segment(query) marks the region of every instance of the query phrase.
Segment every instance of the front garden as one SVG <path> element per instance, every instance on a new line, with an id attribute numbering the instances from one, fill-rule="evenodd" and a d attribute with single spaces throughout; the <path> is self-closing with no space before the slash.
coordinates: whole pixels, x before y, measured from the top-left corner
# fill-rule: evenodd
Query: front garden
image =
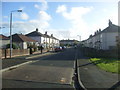
<path id="1" fill-rule="evenodd" d="M 119 56 L 120 52 L 120 49 L 105 50 L 99 50 L 92 48 L 84 47 L 80 47 L 80 50 L 83 52 L 84 56 L 89 57 L 91 62 L 98 66 L 99 68 L 108 72 L 117 73 L 119 73 L 120 75 L 120 65 L 119 67 L 120 63 L 120 54 Z"/>
<path id="2" fill-rule="evenodd" d="M 119 64 L 120 66 L 120 60 L 116 59 L 104 58 L 91 58 L 90 61 L 96 65 L 101 69 L 107 71 L 107 72 L 118 73 L 120 74 L 120 69 Z"/>

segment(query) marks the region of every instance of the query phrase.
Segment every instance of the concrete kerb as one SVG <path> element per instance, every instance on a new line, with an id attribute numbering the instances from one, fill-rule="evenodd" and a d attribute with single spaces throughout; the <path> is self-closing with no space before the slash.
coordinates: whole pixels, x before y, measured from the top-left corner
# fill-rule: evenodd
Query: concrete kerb
<path id="1" fill-rule="evenodd" d="M 26 59 L 30 59 L 39 57 L 47 55 L 51 55 L 54 54 L 49 52 L 47 53 L 42 54 L 38 55 L 31 56 L 24 58 Z"/>
<path id="2" fill-rule="evenodd" d="M 84 90 L 87 90 L 83 84 L 80 79 L 80 71 L 79 73 L 80 69 L 78 67 L 79 66 L 78 62 L 78 58 L 77 60 L 77 67 L 78 77 L 79 84 L 80 84 L 83 89 L 84 87 Z"/>
<path id="3" fill-rule="evenodd" d="M 10 67 L 0 70 L 0 72 L 8 71 L 9 70 L 14 69 L 20 66 L 30 63 L 37 62 L 38 60 L 34 61 L 30 61 L 16 65 Z"/>
<path id="4" fill-rule="evenodd" d="M 74 63 L 73 71 L 74 69 L 72 79 L 75 83 L 75 81 L 73 79 L 75 71 L 75 66 L 76 68 L 75 64 L 75 60 Z M 75 85 L 73 83 L 73 88 L 75 88 Z"/>

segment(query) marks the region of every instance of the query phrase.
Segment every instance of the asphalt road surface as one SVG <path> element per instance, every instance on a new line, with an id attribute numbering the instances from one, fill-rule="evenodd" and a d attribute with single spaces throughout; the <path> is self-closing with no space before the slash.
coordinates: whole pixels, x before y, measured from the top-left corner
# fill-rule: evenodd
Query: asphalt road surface
<path id="1" fill-rule="evenodd" d="M 7 71 L 2 73 L 2 88 L 73 88 L 72 80 L 74 63 L 75 59 L 75 49 L 71 48 L 68 49 L 64 51 L 56 53 L 58 54 L 47 56 L 44 58 L 36 58 L 34 59 L 39 61 L 30 64 L 24 65 L 12 70 Z"/>

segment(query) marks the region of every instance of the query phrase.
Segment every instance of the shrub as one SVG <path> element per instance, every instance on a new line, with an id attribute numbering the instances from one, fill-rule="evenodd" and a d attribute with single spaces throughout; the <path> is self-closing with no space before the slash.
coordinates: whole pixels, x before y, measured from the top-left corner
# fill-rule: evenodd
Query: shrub
<path id="1" fill-rule="evenodd" d="M 19 47 L 16 43 L 12 43 L 12 48 L 14 49 L 18 49 Z M 10 44 L 7 44 L 6 47 L 7 49 L 10 48 Z"/>
<path id="2" fill-rule="evenodd" d="M 29 47 L 27 48 L 33 48 L 34 53 L 35 52 L 39 49 L 38 48 L 35 44 L 31 44 L 27 46 Z"/>

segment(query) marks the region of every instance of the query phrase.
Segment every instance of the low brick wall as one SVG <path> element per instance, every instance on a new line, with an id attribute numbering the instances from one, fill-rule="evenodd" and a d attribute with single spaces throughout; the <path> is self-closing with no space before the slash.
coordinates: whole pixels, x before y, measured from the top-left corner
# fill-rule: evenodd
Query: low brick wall
<path id="1" fill-rule="evenodd" d="M 13 49 L 12 52 L 12 57 L 16 56 L 29 55 L 29 49 Z M 1 53 L 0 58 L 9 58 L 10 56 L 10 49 L 0 49 L 0 55 Z"/>

